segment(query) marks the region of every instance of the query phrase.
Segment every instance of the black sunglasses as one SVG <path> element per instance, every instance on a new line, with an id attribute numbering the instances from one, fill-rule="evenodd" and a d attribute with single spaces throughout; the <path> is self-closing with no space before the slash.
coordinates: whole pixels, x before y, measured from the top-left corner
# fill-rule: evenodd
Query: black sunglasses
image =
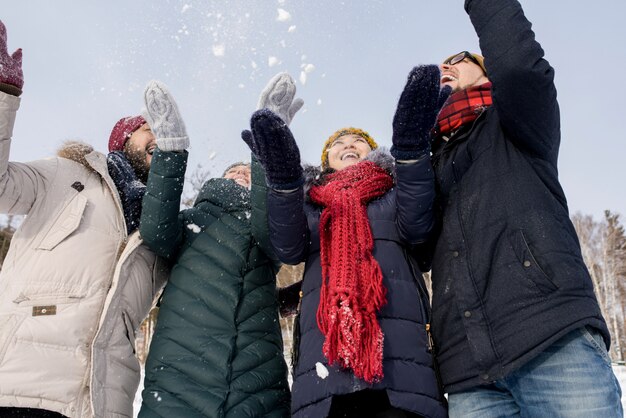
<path id="1" fill-rule="evenodd" d="M 454 65 L 462 61 L 466 58 L 473 62 L 474 63 L 482 67 L 482 66 L 478 61 L 470 52 L 466 51 L 463 51 L 459 53 L 452 56 L 448 58 L 444 61 L 444 64 L 450 65 Z"/>

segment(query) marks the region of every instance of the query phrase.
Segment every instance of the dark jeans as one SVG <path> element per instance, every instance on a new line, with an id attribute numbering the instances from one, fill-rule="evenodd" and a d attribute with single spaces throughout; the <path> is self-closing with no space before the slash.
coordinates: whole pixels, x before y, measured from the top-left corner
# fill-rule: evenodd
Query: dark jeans
<path id="1" fill-rule="evenodd" d="M 40 409 L 24 408 L 16 408 L 0 407 L 0 418 L 66 418 L 65 416 L 55 412 Z"/>
<path id="2" fill-rule="evenodd" d="M 420 416 L 391 406 L 386 392 L 381 390 L 365 390 L 345 395 L 339 395 L 333 396 L 331 407 L 327 418 L 420 418 Z"/>

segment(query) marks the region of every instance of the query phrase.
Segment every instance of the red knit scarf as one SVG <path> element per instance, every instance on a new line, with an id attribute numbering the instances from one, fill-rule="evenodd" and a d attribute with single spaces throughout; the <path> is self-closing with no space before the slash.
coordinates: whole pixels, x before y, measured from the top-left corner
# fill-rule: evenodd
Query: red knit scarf
<path id="1" fill-rule="evenodd" d="M 318 327 L 325 336 L 323 352 L 330 364 L 339 363 L 342 367 L 352 369 L 355 376 L 371 383 L 383 378 L 383 334 L 375 315 L 386 302 L 386 290 L 382 281 L 383 276 L 378 263 L 372 256 L 374 242 L 367 214 L 367 204 L 372 200 L 385 194 L 393 185 L 393 179 L 386 171 L 371 161 L 364 161 L 329 175 L 322 185 L 312 187 L 309 194 L 313 202 L 324 207 L 319 223 L 322 282 L 317 318 Z"/>
<path id="2" fill-rule="evenodd" d="M 438 116 L 437 127 L 437 135 L 444 135 L 454 131 L 462 126 L 475 120 L 485 108 L 492 105 L 491 88 L 491 81 L 481 85 L 456 92 L 449 97 Z"/>

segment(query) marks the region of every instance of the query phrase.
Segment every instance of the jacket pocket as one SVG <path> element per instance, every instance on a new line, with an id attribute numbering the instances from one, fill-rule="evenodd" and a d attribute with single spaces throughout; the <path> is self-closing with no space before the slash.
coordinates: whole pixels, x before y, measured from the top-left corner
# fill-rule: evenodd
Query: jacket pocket
<path id="1" fill-rule="evenodd" d="M 48 251 L 53 249 L 76 230 L 80 224 L 87 202 L 87 198 L 79 194 L 77 194 L 60 213 L 52 224 L 39 244 L 37 249 L 48 250 Z"/>
<path id="2" fill-rule="evenodd" d="M 519 229 L 512 232 L 510 238 L 514 251 L 526 275 L 542 293 L 550 293 L 558 289 L 556 285 L 540 266 L 533 254 L 522 230 Z"/>
<path id="3" fill-rule="evenodd" d="M 580 331 L 583 337 L 587 342 L 600 356 L 604 361 L 608 367 L 612 367 L 611 364 L 611 360 L 606 348 L 606 345 L 600 333 L 596 330 L 588 326 L 580 327 Z"/>
<path id="4" fill-rule="evenodd" d="M 84 298 L 85 294 L 73 293 L 48 293 L 44 294 L 26 295 L 21 295 L 12 302 L 16 303 L 19 307 L 24 307 L 42 305 L 48 305 L 69 304 L 78 302 Z"/>
<path id="5" fill-rule="evenodd" d="M 13 340 L 15 332 L 23 320 L 24 320 L 25 316 L 9 315 L 0 315 L 0 364 L 2 364 L 4 357 L 9 345 Z"/>

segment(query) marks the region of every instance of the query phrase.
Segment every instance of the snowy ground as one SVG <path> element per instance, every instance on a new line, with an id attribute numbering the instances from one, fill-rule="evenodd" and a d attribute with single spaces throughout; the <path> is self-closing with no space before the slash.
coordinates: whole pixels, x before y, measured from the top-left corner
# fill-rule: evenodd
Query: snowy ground
<path id="1" fill-rule="evenodd" d="M 617 377 L 620 383 L 622 390 L 622 404 L 626 412 L 626 366 L 614 366 L 614 370 Z M 143 387 L 143 367 L 140 373 L 142 373 L 140 385 L 136 394 L 134 404 L 134 414 L 136 418 L 140 408 L 142 399 L 141 394 Z"/>

